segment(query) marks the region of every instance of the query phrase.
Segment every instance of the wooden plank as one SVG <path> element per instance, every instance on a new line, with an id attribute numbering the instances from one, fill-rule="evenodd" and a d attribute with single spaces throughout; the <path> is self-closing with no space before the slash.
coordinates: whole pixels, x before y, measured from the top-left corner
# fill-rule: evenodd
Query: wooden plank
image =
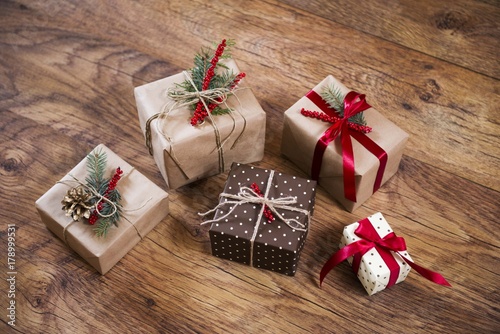
<path id="1" fill-rule="evenodd" d="M 147 331 L 162 328 L 166 330 L 209 331 L 215 328 L 222 331 L 230 331 L 236 327 L 244 331 L 275 329 L 277 333 L 293 330 L 327 331 L 333 329 L 358 332 L 387 331 L 397 328 L 414 334 L 424 329 L 431 332 L 454 333 L 464 330 L 486 332 L 499 324 L 489 316 L 498 298 L 494 283 L 498 276 L 498 234 L 489 223 L 496 217 L 498 209 L 485 204 L 480 197 L 493 198 L 495 193 L 463 179 L 455 177 L 406 157 L 400 174 L 369 201 L 361 210 L 360 216 L 379 210 L 384 210 L 394 229 L 406 237 L 413 257 L 420 264 L 442 272 L 454 285 L 453 290 L 437 287 L 413 274 L 403 283 L 369 299 L 347 265 L 343 264 L 329 275 L 322 290 L 317 287 L 317 277 L 320 264 L 335 250 L 343 225 L 356 217 L 346 212 L 320 191 L 312 230 L 296 278 L 291 278 L 217 259 L 210 255 L 205 231 L 193 235 L 198 223 L 194 220 L 186 220 L 185 212 L 195 213 L 199 203 L 211 204 L 217 202 L 217 193 L 208 189 L 221 187 L 224 180 L 220 177 L 209 179 L 189 187 L 197 196 L 192 198 L 189 189 L 172 193 L 172 215 L 161 224 L 136 247 L 105 277 L 100 276 L 41 225 L 35 212 L 2 212 L 2 219 L 16 219 L 20 244 L 18 278 L 23 288 L 18 315 L 22 319 L 30 319 L 29 324 L 46 332 L 61 331 L 84 332 L 87 325 L 107 331 L 109 319 L 120 313 L 119 321 L 111 322 L 113 331 L 140 328 Z M 25 158 L 20 165 L 28 164 L 29 170 L 39 170 L 21 189 L 29 192 L 18 206 L 25 207 L 35 200 L 45 180 L 50 178 L 79 157 L 68 158 L 67 147 L 73 144 L 55 131 L 18 117 L 11 113 L 4 113 L 2 118 L 17 135 L 4 146 L 16 145 L 23 156 L 35 156 L 39 139 L 49 137 L 61 142 L 48 157 L 39 156 L 32 164 Z M 429 191 L 430 185 L 447 184 L 449 193 L 458 194 L 466 188 L 473 199 L 464 207 L 462 201 L 452 202 L 440 199 L 440 192 Z M 406 316 L 393 319 L 393 310 L 386 308 L 390 304 Z M 18 173 L 12 184 L 21 184 L 26 175 Z M 2 202 L 15 193 L 19 193 L 19 188 L 2 195 Z M 393 322 L 379 321 L 389 317 Z M 29 329 L 20 324 L 21 331 Z M 459 215 L 463 209 L 468 215 Z M 451 302 L 454 310 L 448 311 Z"/>
<path id="2" fill-rule="evenodd" d="M 277 2 L 210 2 L 199 1 L 169 3 L 161 1 L 126 2 L 82 1 L 77 2 L 33 1 L 27 5 L 14 2 L 0 3 L 0 207 L 0 220 L 17 224 L 17 329 L 19 333 L 152 332 L 275 332 L 494 333 L 500 326 L 497 282 L 500 275 L 498 253 L 500 246 L 497 228 L 500 154 L 497 123 L 498 81 L 456 65 L 450 64 Z M 199 213 L 215 205 L 227 175 L 218 175 L 169 192 L 171 213 L 105 276 L 101 276 L 44 227 L 34 209 L 34 201 L 83 158 L 88 151 L 102 141 L 162 188 L 166 186 L 142 141 L 133 96 L 133 87 L 179 72 L 192 64 L 192 55 L 204 43 L 227 36 L 236 38 L 235 58 L 248 75 L 246 79 L 268 114 L 265 159 L 254 165 L 306 176 L 280 154 L 282 112 L 328 74 L 333 74 L 348 86 L 368 94 L 370 103 L 412 135 L 398 174 L 355 213 L 346 212 L 320 188 L 312 226 L 295 278 L 287 277 L 211 257 L 207 228 L 200 226 Z M 383 212 L 398 235 L 404 236 L 414 261 L 442 273 L 454 287 L 450 289 L 434 285 L 412 272 L 405 282 L 369 298 L 347 264 L 342 264 L 329 274 L 322 289 L 318 288 L 318 273 L 323 263 L 336 250 L 343 226 L 378 211 Z M 5 224 L 0 227 L 0 249 L 6 249 Z M 352 41 L 362 41 L 369 52 L 352 48 Z M 10 330 L 3 315 L 0 322 L 1 333 Z M 0 280 L 0 291 L 7 291 L 7 280 Z"/>
<path id="3" fill-rule="evenodd" d="M 497 1 L 492 2 L 463 0 L 455 1 L 433 1 L 429 0 L 421 1 L 401 0 L 385 1 L 364 1 L 362 5 L 355 2 L 346 0 L 338 1 L 315 1 L 285 0 L 281 2 L 335 22 L 408 48 L 495 78 L 500 79 L 499 45 L 500 37 L 500 7 Z M 362 48 L 363 42 L 355 46 Z"/>
<path id="4" fill-rule="evenodd" d="M 209 19 L 222 28 L 220 34 L 233 36 L 239 41 L 235 56 L 248 77 L 248 81 L 268 111 L 281 113 L 328 74 L 332 74 L 349 87 L 367 94 L 370 103 L 411 135 L 406 154 L 495 189 L 500 190 L 499 158 L 500 154 L 499 125 L 492 120 L 499 100 L 499 82 L 421 54 L 380 41 L 334 23 L 312 17 L 288 7 L 268 4 L 250 5 L 236 8 L 220 3 L 208 9 L 200 25 Z M 198 38 L 180 39 L 173 28 L 166 31 L 157 30 L 145 38 L 142 33 L 151 22 L 169 22 L 169 25 L 182 27 L 204 7 L 202 3 L 190 2 L 189 4 L 164 6 L 153 3 L 147 6 L 136 2 L 129 7 L 98 11 L 95 23 L 89 28 L 98 39 L 107 34 L 106 22 L 113 21 L 116 31 L 109 36 L 124 41 L 125 46 L 148 54 L 159 55 L 165 61 L 174 61 L 181 68 L 192 66 L 192 54 L 203 44 L 216 38 L 202 29 Z M 98 5 L 82 2 L 78 8 L 66 8 L 63 16 L 56 17 L 40 32 L 26 31 L 23 43 L 43 39 L 39 35 L 54 32 L 53 27 L 86 20 L 82 15 Z M 219 12 L 231 7 L 230 17 L 251 17 L 255 24 L 239 28 L 239 19 L 221 18 L 210 14 Z M 367 48 L 378 52 L 367 53 L 360 49 L 352 49 L 353 41 L 362 41 Z M 56 49 L 60 49 L 57 37 L 51 37 Z M 149 72 L 151 77 L 161 78 L 163 74 Z M 144 18 L 133 15 L 138 12 L 145 13 Z M 310 33 L 319 37 L 311 41 Z M 126 104 L 132 106 L 134 102 L 130 99 Z M 280 139 L 272 131 L 273 139 Z M 434 140 L 427 140 L 430 132 Z M 293 35 L 287 37 L 289 31 L 294 31 Z M 135 19 L 135 25 L 127 24 Z M 157 43 L 149 40 L 157 37 Z M 267 104 L 274 99 L 279 102 Z M 158 68 L 153 63 L 151 70 Z M 330 31 L 337 31 L 333 37 Z M 146 73 L 141 68 L 139 74 Z"/>

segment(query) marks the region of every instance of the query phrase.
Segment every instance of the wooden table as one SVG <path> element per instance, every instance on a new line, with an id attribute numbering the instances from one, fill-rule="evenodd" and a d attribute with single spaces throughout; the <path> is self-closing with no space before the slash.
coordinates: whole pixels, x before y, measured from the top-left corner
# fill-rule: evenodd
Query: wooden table
<path id="1" fill-rule="evenodd" d="M 229 333 L 492 333 L 500 331 L 499 193 L 500 189 L 499 65 L 500 13 L 498 1 L 375 1 L 273 1 L 96 1 L 4 1 L 0 1 L 0 175 L 2 278 L 0 282 L 0 333 L 17 333 Z M 143 141 L 132 88 L 191 68 L 193 56 L 202 45 L 232 37 L 237 43 L 232 55 L 247 74 L 246 84 L 250 86 L 267 114 L 265 158 L 255 165 L 305 177 L 304 173 L 279 153 L 284 111 L 330 73 L 352 89 L 366 94 L 369 103 L 411 135 L 398 173 L 353 214 L 346 211 L 320 188 L 312 225 L 296 277 L 290 277 L 212 257 L 206 226 L 201 227 L 197 213 L 215 206 L 227 175 L 214 176 L 170 192 L 170 215 L 103 277 L 43 226 L 33 203 L 99 143 L 104 143 L 163 189 L 168 190 Z M 405 237 L 409 251 L 417 263 L 443 274 L 454 287 L 448 288 L 431 283 L 412 271 L 406 281 L 373 296 L 368 296 L 346 262 L 330 273 L 321 289 L 317 280 L 322 265 L 336 249 L 344 226 L 379 211 L 383 212 L 397 234 Z M 8 297 L 7 266 L 8 224 L 15 225 L 15 298 Z M 7 308 L 11 299 L 16 301 L 16 327 L 8 326 Z"/>

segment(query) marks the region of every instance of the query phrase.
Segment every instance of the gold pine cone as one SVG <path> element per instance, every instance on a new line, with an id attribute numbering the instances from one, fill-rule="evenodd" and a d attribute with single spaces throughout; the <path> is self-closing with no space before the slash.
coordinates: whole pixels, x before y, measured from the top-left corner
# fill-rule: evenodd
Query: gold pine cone
<path id="1" fill-rule="evenodd" d="M 74 221 L 78 221 L 81 217 L 90 218 L 90 210 L 93 206 L 91 202 L 92 195 L 84 186 L 80 185 L 79 186 L 69 189 L 61 202 L 63 206 L 62 209 L 66 212 L 66 216 L 71 216 Z"/>

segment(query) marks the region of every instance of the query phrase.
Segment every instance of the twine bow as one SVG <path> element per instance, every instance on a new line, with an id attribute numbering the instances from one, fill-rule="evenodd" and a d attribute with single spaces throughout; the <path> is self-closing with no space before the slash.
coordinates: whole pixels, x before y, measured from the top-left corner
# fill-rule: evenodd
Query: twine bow
<path id="1" fill-rule="evenodd" d="M 112 216 L 117 212 L 118 208 L 116 204 L 112 201 L 103 195 L 98 192 L 94 187 L 85 183 L 84 183 L 74 176 L 70 174 L 69 175 L 72 179 L 73 177 L 74 182 L 78 183 L 78 185 L 82 187 L 91 193 L 94 197 L 98 198 L 98 201 L 94 203 L 92 207 L 94 208 L 99 216 L 103 218 L 108 218 Z M 108 203 L 112 208 L 112 212 L 108 214 L 104 214 L 99 211 L 98 208 L 99 203 L 101 202 L 104 201 Z M 57 183 L 67 184 L 68 181 L 58 181 Z"/>
<path id="2" fill-rule="evenodd" d="M 167 96 L 175 102 L 177 108 L 188 106 L 201 101 L 204 105 L 204 106 L 208 111 L 208 106 L 207 102 L 216 104 L 220 104 L 225 102 L 232 91 L 228 88 L 222 87 L 199 91 L 189 75 L 185 70 L 184 72 L 185 76 L 195 89 L 195 92 L 190 92 L 178 87 L 170 87 L 167 91 Z"/>
<path id="3" fill-rule="evenodd" d="M 90 192 L 93 196 L 99 198 L 93 205 L 92 207 L 101 218 L 108 218 L 114 215 L 118 210 L 118 205 L 103 195 L 102 195 L 92 186 L 84 183 L 74 176 L 70 174 L 67 174 L 74 180 L 64 180 L 56 182 L 70 186 L 68 183 L 72 182 L 76 182 L 80 186 L 84 188 Z M 109 214 L 104 214 L 98 210 L 98 204 L 103 201 L 107 202 L 111 206 L 112 210 Z M 67 230 L 72 224 L 77 221 L 73 220 L 64 227 L 63 232 L 63 238 L 65 243 L 69 245 L 67 238 Z M 144 237 L 135 225 L 126 217 L 122 215 L 121 218 L 122 218 L 133 226 L 141 241 Z M 149 197 L 143 204 L 137 208 L 133 209 L 125 210 L 123 211 L 131 212 L 136 211 L 141 209 L 151 201 L 153 197 Z M 126 175 L 122 176 L 122 180 L 129 175 L 134 169 L 133 167 Z"/>
<path id="4" fill-rule="evenodd" d="M 254 242 L 258 232 L 266 206 L 274 213 L 276 217 L 292 229 L 304 232 L 307 231 L 307 225 L 300 222 L 296 219 L 285 219 L 278 211 L 278 209 L 296 212 L 303 214 L 307 217 L 307 222 L 309 223 L 311 213 L 307 210 L 291 206 L 297 203 L 297 198 L 293 196 L 288 196 L 276 198 L 268 198 L 274 175 L 274 170 L 271 170 L 267 183 L 265 193 L 261 196 L 251 188 L 246 186 L 242 186 L 237 194 L 221 193 L 219 197 L 227 199 L 223 201 L 221 200 L 215 208 L 203 213 L 199 213 L 200 216 L 205 216 L 216 211 L 222 207 L 228 205 L 232 205 L 227 213 L 220 217 L 202 222 L 201 225 L 210 223 L 219 222 L 230 216 L 239 206 L 248 203 L 262 205 L 259 213 L 250 242 L 251 247 L 250 254 L 250 262 L 253 266 L 253 250 Z"/>
<path id="5" fill-rule="evenodd" d="M 156 119 L 163 120 L 175 109 L 184 107 L 201 102 L 206 110 L 209 110 L 208 104 L 225 104 L 228 109 L 231 109 L 227 105 L 227 101 L 229 94 L 233 94 L 238 89 L 223 87 L 210 89 L 199 91 L 191 76 L 188 71 L 183 71 L 184 76 L 194 89 L 194 93 L 177 86 L 167 89 L 167 95 L 171 100 L 163 106 L 161 112 L 153 115 L 146 121 L 145 132 L 146 145 L 148 148 L 150 155 L 153 155 L 153 150 L 151 134 L 151 122 Z M 235 120 L 231 113 L 229 114 L 233 120 L 233 126 L 229 134 L 222 140 L 220 132 L 214 119 L 211 113 L 208 111 L 208 117 L 214 130 L 216 145 L 215 149 L 218 151 L 219 165 L 219 172 L 223 172 L 225 169 L 224 155 L 223 146 L 230 138 L 236 127 Z M 170 145 L 169 154 L 186 179 L 190 178 L 184 171 L 174 153 Z M 243 120 L 243 128 L 231 147 L 231 149 L 236 145 L 246 128 L 247 121 L 243 115 L 238 111 Z M 158 132 L 162 134 L 171 143 L 172 139 L 162 131 L 159 121 L 157 127 Z"/>

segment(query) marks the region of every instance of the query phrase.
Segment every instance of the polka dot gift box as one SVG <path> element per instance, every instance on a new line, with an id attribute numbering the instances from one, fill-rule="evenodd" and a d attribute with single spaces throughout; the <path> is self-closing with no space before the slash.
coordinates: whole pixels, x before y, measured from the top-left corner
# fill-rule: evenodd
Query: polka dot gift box
<path id="1" fill-rule="evenodd" d="M 439 273 L 433 272 L 414 263 L 407 251 L 404 239 L 395 235 L 388 223 L 380 212 L 373 215 L 345 227 L 343 233 L 340 244 L 340 250 L 334 254 L 323 267 L 320 274 L 320 282 L 321 284 L 329 271 L 344 260 L 348 260 L 368 294 L 372 295 L 404 280 L 412 268 L 426 278 L 440 285 L 451 286 Z"/>
<path id="2" fill-rule="evenodd" d="M 316 182 L 294 176 L 284 174 L 268 169 L 264 169 L 242 164 L 233 164 L 217 207 L 207 213 L 215 212 L 214 218 L 203 223 L 211 223 L 210 236 L 212 254 L 218 257 L 264 269 L 270 270 L 291 276 L 295 274 L 299 260 L 308 232 L 313 211 L 316 188 Z"/>

